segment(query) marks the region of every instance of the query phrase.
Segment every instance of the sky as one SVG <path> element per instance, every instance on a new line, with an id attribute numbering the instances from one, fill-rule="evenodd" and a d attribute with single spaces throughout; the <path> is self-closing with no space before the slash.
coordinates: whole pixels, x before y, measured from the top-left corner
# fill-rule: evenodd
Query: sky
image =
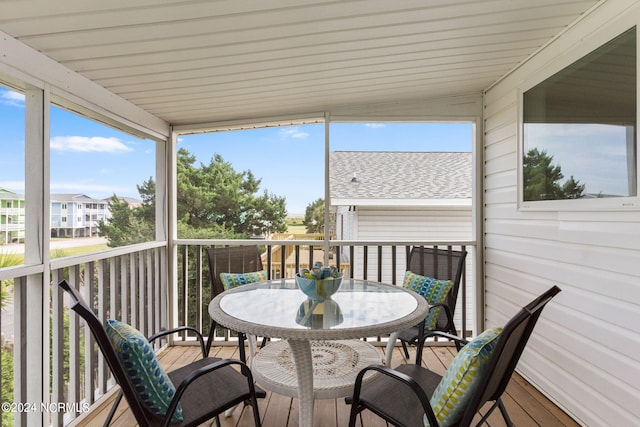
<path id="1" fill-rule="evenodd" d="M 525 152 L 534 147 L 553 156 L 552 165 L 560 166 L 563 176 L 567 179 L 572 176 L 581 184 L 585 185 L 585 193 L 621 196 L 629 196 L 629 178 L 627 164 L 627 133 L 628 129 L 624 126 L 597 124 L 563 124 L 544 123 L 540 124 L 526 124 L 525 129 Z"/>
<path id="2" fill-rule="evenodd" d="M 180 136 L 177 147 L 186 149 L 197 158 L 196 166 L 209 163 L 215 154 L 219 154 L 238 171 L 251 170 L 255 177 L 261 179 L 260 193 L 266 191 L 285 198 L 289 215 L 304 215 L 305 207 L 315 200 L 324 197 L 324 124 L 305 125 Z M 141 139 L 54 107 L 51 112 L 50 152 L 51 158 L 51 193 L 82 193 L 99 200 L 113 195 L 140 198 L 136 188 L 155 174 L 155 141 Z M 330 127 L 330 151 L 442 151 L 471 152 L 473 126 L 468 123 L 332 123 Z M 18 94 L 0 87 L 0 125 L 3 131 L 0 141 L 0 188 L 24 194 L 24 98 Z"/>

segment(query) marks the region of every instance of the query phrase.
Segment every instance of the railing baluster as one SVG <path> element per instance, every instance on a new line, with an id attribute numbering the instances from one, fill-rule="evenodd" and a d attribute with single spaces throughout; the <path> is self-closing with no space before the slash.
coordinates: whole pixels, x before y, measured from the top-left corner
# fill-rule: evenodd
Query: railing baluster
<path id="1" fill-rule="evenodd" d="M 97 262 L 98 276 L 97 274 L 98 297 L 98 318 L 104 323 L 107 318 L 108 304 L 112 300 L 108 298 L 107 289 L 107 261 L 103 259 Z M 97 379 L 96 390 L 98 395 L 103 395 L 107 390 L 108 367 L 102 357 L 97 357 Z M 54 285 L 58 283 L 57 281 L 53 281 Z"/>
<path id="2" fill-rule="evenodd" d="M 203 277 L 202 273 L 203 259 L 203 253 L 202 246 L 197 246 L 196 255 L 196 270 L 195 274 L 196 284 L 196 318 L 195 320 L 196 324 L 196 328 L 201 331 L 203 330 L 203 300 L 202 296 L 203 288 Z"/>
<path id="3" fill-rule="evenodd" d="M 70 314 L 69 315 L 69 359 L 68 363 L 69 369 L 69 374 L 68 393 L 67 398 L 69 402 L 77 402 L 81 399 L 80 389 L 80 335 L 79 320 L 78 316 Z M 80 282 L 79 266 L 74 266 L 70 268 L 69 276 L 70 285 L 77 289 L 80 289 Z"/>
<path id="4" fill-rule="evenodd" d="M 145 284 L 146 294 L 146 303 L 145 301 L 146 309 L 146 315 L 147 335 L 151 335 L 157 331 L 154 324 L 154 289 L 153 282 L 154 278 L 153 271 L 153 258 L 155 250 L 146 250 L 145 252 L 144 275 L 146 280 Z"/>
<path id="5" fill-rule="evenodd" d="M 129 265 L 127 261 L 130 255 L 124 255 L 120 257 L 120 286 L 121 308 L 121 320 L 126 323 L 126 322 L 130 322 L 129 313 L 129 309 L 127 283 L 129 282 L 128 277 Z"/>
<path id="6" fill-rule="evenodd" d="M 96 355 L 94 350 L 93 339 L 89 327 L 85 324 L 83 329 L 84 347 L 84 392 L 85 400 L 91 405 L 94 401 L 94 363 L 96 363 Z M 94 307 L 95 294 L 94 285 L 95 281 L 94 268 L 95 265 L 92 261 L 84 264 L 84 277 L 85 299 L 92 308 Z"/>
<path id="7" fill-rule="evenodd" d="M 52 376 L 52 387 L 51 402 L 65 402 L 64 387 L 65 383 L 63 374 L 64 370 L 64 320 L 65 312 L 63 304 L 63 291 L 56 285 L 63 277 L 63 270 L 54 270 L 52 273 L 53 286 L 52 291 L 52 360 L 51 368 Z M 54 411 L 51 421 L 53 426 L 63 426 L 63 412 Z M 18 401 L 15 397 L 13 401 Z"/>
<path id="8" fill-rule="evenodd" d="M 377 264 L 377 271 L 378 269 L 377 280 L 378 282 L 382 282 L 382 258 L 383 260 L 382 251 L 382 246 L 379 245 L 377 255 L 378 253 Z"/>
<path id="9" fill-rule="evenodd" d="M 145 261 L 145 251 L 141 251 L 135 257 L 131 257 L 135 260 L 135 277 L 131 277 L 137 290 L 137 294 L 136 301 L 138 302 L 137 309 L 138 329 L 146 336 L 150 335 L 147 326 L 145 312 L 146 314 L 145 305 L 146 294 L 145 285 L 145 273 L 144 269 Z"/>
<path id="10" fill-rule="evenodd" d="M 189 287 L 188 254 L 188 246 L 184 246 L 182 253 L 182 318 L 178 320 L 181 325 L 188 325 L 188 313 Z M 181 332 L 179 335 L 181 336 L 182 340 L 186 340 L 186 332 Z M 178 296 L 178 300 L 180 299 Z"/>

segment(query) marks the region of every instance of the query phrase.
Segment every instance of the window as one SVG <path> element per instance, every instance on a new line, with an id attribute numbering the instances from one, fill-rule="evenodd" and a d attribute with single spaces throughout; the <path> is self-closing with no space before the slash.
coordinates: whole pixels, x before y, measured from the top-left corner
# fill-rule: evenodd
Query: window
<path id="1" fill-rule="evenodd" d="M 636 50 L 636 31 L 634 27 L 523 93 L 523 106 L 522 199 L 523 203 L 573 199 L 600 199 L 637 197 L 637 118 L 636 93 L 637 89 Z"/>

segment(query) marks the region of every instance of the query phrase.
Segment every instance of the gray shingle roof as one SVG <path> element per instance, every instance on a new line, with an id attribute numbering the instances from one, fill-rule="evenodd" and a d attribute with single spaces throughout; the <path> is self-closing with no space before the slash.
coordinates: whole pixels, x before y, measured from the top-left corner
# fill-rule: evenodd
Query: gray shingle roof
<path id="1" fill-rule="evenodd" d="M 92 202 L 90 201 L 97 202 L 104 202 L 104 199 L 95 199 L 85 194 L 79 193 L 53 193 L 49 195 L 52 202 Z"/>
<path id="2" fill-rule="evenodd" d="M 355 152 L 337 151 L 330 153 L 330 190 L 332 199 L 464 199 L 472 197 L 472 162 L 471 153 L 462 152 Z M 356 180 L 352 181 L 355 173 Z"/>

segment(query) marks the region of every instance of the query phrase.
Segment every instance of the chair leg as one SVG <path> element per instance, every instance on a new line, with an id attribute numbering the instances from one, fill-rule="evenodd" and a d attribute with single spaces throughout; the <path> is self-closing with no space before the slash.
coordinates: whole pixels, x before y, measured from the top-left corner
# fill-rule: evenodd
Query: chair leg
<path id="1" fill-rule="evenodd" d="M 409 354 L 406 342 L 401 340 L 401 344 L 405 355 L 405 357 L 408 361 L 409 357 Z"/>
<path id="2" fill-rule="evenodd" d="M 108 427 L 111 422 L 115 414 L 117 408 L 119 404 L 123 397 L 123 393 L 124 392 L 120 391 L 117 396 L 111 409 L 103 425 L 103 427 Z"/>
<path id="3" fill-rule="evenodd" d="M 245 341 L 246 337 L 244 333 L 238 333 L 238 334 L 239 356 L 241 361 L 245 363 L 247 363 L 246 362 Z"/>
<path id="4" fill-rule="evenodd" d="M 205 357 L 208 357 L 213 341 L 215 333 L 215 330 L 217 325 L 215 321 L 212 321 L 211 324 L 206 345 Z"/>
<path id="5" fill-rule="evenodd" d="M 499 398 L 498 397 L 497 404 L 498 406 L 507 426 L 509 427 L 513 427 L 513 424 L 511 420 L 501 399 Z"/>

